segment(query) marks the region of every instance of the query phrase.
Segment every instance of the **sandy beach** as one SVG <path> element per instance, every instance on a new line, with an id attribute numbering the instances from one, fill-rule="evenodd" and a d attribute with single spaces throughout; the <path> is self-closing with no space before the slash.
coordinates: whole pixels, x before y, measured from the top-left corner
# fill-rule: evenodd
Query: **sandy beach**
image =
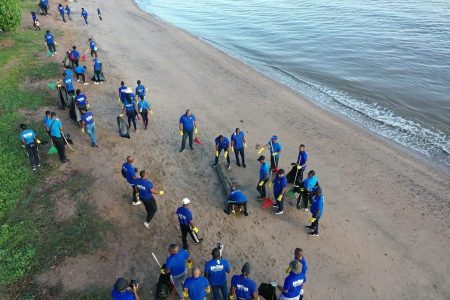
<path id="1" fill-rule="evenodd" d="M 90 286 L 112 286 L 116 276 L 139 278 L 144 289 L 153 291 L 159 270 L 150 252 L 155 252 L 161 262 L 166 258 L 168 245 L 175 242 L 181 244 L 180 233 L 175 212 L 182 198 L 188 196 L 192 201 L 191 208 L 204 243 L 190 248 L 196 264 L 203 267 L 217 241 L 225 245 L 224 256 L 230 260 L 235 274 L 247 260 L 252 266 L 252 278 L 258 283 L 284 280 L 284 271 L 296 247 L 303 247 L 309 266 L 304 299 L 450 299 L 450 175 L 401 148 L 304 99 L 286 87 L 266 77 L 197 38 L 142 11 L 131 0 L 87 1 L 73 2 L 74 21 L 64 25 L 53 12 L 51 29 L 65 32 L 64 42 L 57 38 L 61 48 L 56 59 L 62 59 L 63 49 L 74 45 L 86 45 L 90 36 L 97 42 L 107 82 L 97 86 L 90 84 L 86 89 L 97 125 L 99 149 L 90 148 L 88 140 L 64 114 L 65 129 L 74 139 L 76 152 L 68 152 L 71 164 L 60 168 L 63 173 L 77 170 L 93 175 L 95 181 L 89 193 L 89 202 L 95 205 L 101 216 L 113 224 L 106 237 L 108 248 L 94 254 L 71 258 L 40 276 L 39 280 L 48 287 L 61 284 L 64 289 L 77 290 Z M 309 237 L 304 229 L 311 215 L 295 208 L 295 203 L 286 203 L 284 215 L 274 216 L 271 207 L 262 211 L 256 190 L 259 168 L 255 145 L 265 143 L 272 134 L 277 134 L 283 147 L 280 165 L 286 169 L 296 160 L 298 145 L 304 143 L 310 156 L 308 170 L 315 170 L 325 195 L 325 209 L 319 238 Z M 229 136 L 237 126 L 245 133 L 249 146 L 246 151 L 247 169 L 239 168 L 233 163 L 229 173 L 249 198 L 249 216 L 228 216 L 223 213 L 225 194 L 215 169 L 211 168 L 214 154 L 213 139 L 220 134 Z M 134 89 L 137 78 L 148 88 L 154 113 L 145 132 L 140 122 L 137 133 L 131 132 L 131 139 L 119 138 L 116 119 L 120 111 L 117 101 L 117 90 L 121 80 Z M 166 195 L 157 197 L 158 211 L 149 229 L 144 227 L 145 209 L 141 206 L 131 206 L 129 188 L 120 174 L 120 168 L 127 155 L 134 155 L 136 168 L 148 170 L 156 188 L 166 190 Z M 178 153 L 181 140 L 178 134 L 178 119 L 188 107 L 196 117 L 203 145 L 195 146 L 195 150 Z M 78 16 L 82 6 L 91 12 L 91 26 L 85 27 Z M 95 15 L 96 7 L 102 8 L 103 21 L 99 23 Z"/>

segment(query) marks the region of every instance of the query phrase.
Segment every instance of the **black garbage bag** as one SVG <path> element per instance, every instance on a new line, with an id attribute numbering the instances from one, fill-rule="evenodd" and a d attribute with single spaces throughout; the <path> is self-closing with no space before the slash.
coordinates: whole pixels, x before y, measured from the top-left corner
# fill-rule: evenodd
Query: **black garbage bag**
<path id="1" fill-rule="evenodd" d="M 258 289 L 258 294 L 262 297 L 267 300 L 277 300 L 276 292 L 276 288 L 270 284 L 266 283 L 261 283 Z"/>
<path id="2" fill-rule="evenodd" d="M 286 178 L 288 183 L 294 183 L 295 177 L 297 173 L 297 166 L 295 165 L 293 165 L 291 170 L 290 170 L 286 176 Z"/>
<path id="3" fill-rule="evenodd" d="M 166 274 L 160 273 L 159 279 L 156 286 L 156 291 L 155 295 L 156 295 L 155 299 L 158 300 L 164 300 L 169 299 L 169 297 L 173 289 L 173 286 L 171 282 L 170 274 Z M 161 268 L 161 269 L 165 270 L 165 263 Z"/>
<path id="4" fill-rule="evenodd" d="M 58 86 L 58 106 L 60 109 L 69 108 L 70 108 L 71 102 L 71 98 L 72 98 L 67 92 L 65 87 L 63 86 Z"/>
<path id="5" fill-rule="evenodd" d="M 130 138 L 129 131 L 128 133 L 128 128 L 124 119 L 120 116 L 119 117 L 118 115 L 117 120 L 118 125 L 119 133 L 121 137 Z"/>
<path id="6" fill-rule="evenodd" d="M 71 99 L 70 104 L 69 111 L 69 115 L 71 119 L 78 123 L 79 122 L 81 121 L 81 114 L 78 108 L 74 99 Z"/>

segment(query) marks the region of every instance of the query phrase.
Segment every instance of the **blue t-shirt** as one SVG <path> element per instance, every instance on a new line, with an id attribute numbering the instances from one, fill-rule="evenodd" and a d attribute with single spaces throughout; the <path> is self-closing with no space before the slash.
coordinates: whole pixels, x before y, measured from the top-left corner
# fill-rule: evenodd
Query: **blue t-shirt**
<path id="1" fill-rule="evenodd" d="M 125 162 L 122 166 L 122 170 L 123 170 L 126 176 L 127 182 L 130 184 L 134 185 L 134 181 L 133 177 L 136 177 L 135 169 L 131 163 Z"/>
<path id="2" fill-rule="evenodd" d="M 283 189 L 287 186 L 287 180 L 286 176 L 283 176 L 281 177 L 277 175 L 274 180 L 273 183 L 273 191 L 276 196 L 276 197 L 281 194 Z"/>
<path id="3" fill-rule="evenodd" d="M 139 178 L 134 181 L 134 185 L 135 185 L 139 192 L 139 196 L 141 200 L 146 201 L 150 200 L 153 197 L 151 191 L 153 188 L 153 183 L 147 179 L 146 179 Z"/>
<path id="4" fill-rule="evenodd" d="M 298 260 L 298 258 L 296 257 L 293 258 L 298 261 L 302 264 L 302 270 L 301 272 L 305 274 L 305 278 L 306 277 L 306 273 L 308 268 L 306 259 L 302 255 L 302 259 Z M 306 278 L 305 281 L 306 283 Z"/>
<path id="5" fill-rule="evenodd" d="M 113 300 L 135 300 L 135 297 L 132 291 L 125 290 L 125 291 L 120 292 L 115 289 L 113 289 L 111 295 Z"/>
<path id="6" fill-rule="evenodd" d="M 81 121 L 83 121 L 85 125 L 90 125 L 94 123 L 94 121 L 92 113 L 89 111 L 85 113 L 81 116 Z"/>
<path id="7" fill-rule="evenodd" d="M 69 92 L 74 91 L 73 82 L 71 77 L 68 77 L 66 76 L 63 81 L 64 81 L 65 86 L 67 91 Z"/>
<path id="8" fill-rule="evenodd" d="M 196 278 L 193 277 L 187 278 L 185 282 L 184 283 L 183 287 L 188 289 L 189 298 L 192 300 L 205 300 L 206 296 L 206 289 L 209 285 L 208 281 L 204 276 L 200 276 Z"/>
<path id="9" fill-rule="evenodd" d="M 50 135 L 54 137 L 59 138 L 61 137 L 61 132 L 62 124 L 60 120 L 54 119 L 50 119 L 48 125 L 50 131 Z"/>
<path id="10" fill-rule="evenodd" d="M 138 108 L 140 112 L 142 111 L 146 111 L 150 109 L 150 107 L 149 103 L 145 100 L 140 100 L 138 103 Z"/>
<path id="11" fill-rule="evenodd" d="M 36 137 L 34 131 L 30 129 L 25 129 L 19 133 L 19 139 L 24 141 L 26 145 L 30 144 L 35 143 L 35 139 Z"/>
<path id="12" fill-rule="evenodd" d="M 313 192 L 314 188 L 318 182 L 318 178 L 314 175 L 313 177 L 307 177 L 303 182 L 303 188 L 307 189 L 307 191 L 311 192 L 312 190 Z"/>
<path id="13" fill-rule="evenodd" d="M 86 104 L 87 96 L 84 95 L 84 94 L 80 94 L 75 97 L 76 103 L 78 107 L 86 107 Z"/>
<path id="14" fill-rule="evenodd" d="M 131 102 L 127 100 L 124 103 L 124 105 L 126 112 L 133 112 L 135 109 L 135 104 L 133 100 L 131 100 Z"/>
<path id="15" fill-rule="evenodd" d="M 282 293 L 285 297 L 290 298 L 298 297 L 299 296 L 301 292 L 302 286 L 305 280 L 305 277 L 304 273 L 294 274 L 296 273 L 290 272 L 290 274 L 286 277 L 284 282 L 283 289 L 288 291 L 286 293 Z"/>
<path id="16" fill-rule="evenodd" d="M 268 179 L 270 174 L 270 170 L 269 165 L 267 161 L 263 162 L 265 163 L 260 164 L 260 180 Z"/>
<path id="17" fill-rule="evenodd" d="M 102 68 L 101 61 L 98 59 L 96 58 L 93 60 L 94 64 L 94 71 L 100 71 Z"/>
<path id="18" fill-rule="evenodd" d="M 312 201 L 312 203 L 310 208 L 311 214 L 312 212 L 313 217 L 317 218 L 322 216 L 323 212 L 324 204 L 324 196 L 322 195 L 318 196 L 315 196 Z"/>
<path id="19" fill-rule="evenodd" d="M 73 55 L 74 59 L 78 59 L 79 57 L 80 56 L 78 51 L 76 50 L 72 50 L 70 53 L 72 57 Z"/>
<path id="20" fill-rule="evenodd" d="M 68 6 L 67 5 L 65 9 L 67 13 L 67 15 L 70 15 L 71 11 L 70 7 Z"/>
<path id="21" fill-rule="evenodd" d="M 179 207 L 176 212 L 177 214 L 180 225 L 188 225 L 193 218 L 192 219 L 192 214 L 190 210 L 187 208 L 183 207 Z"/>
<path id="22" fill-rule="evenodd" d="M 64 7 L 63 6 L 59 6 L 58 9 L 59 9 L 59 13 L 63 16 L 64 16 Z"/>
<path id="23" fill-rule="evenodd" d="M 49 44 L 54 44 L 54 38 L 52 34 L 51 33 L 47 33 L 45 36 L 46 43 Z"/>
<path id="24" fill-rule="evenodd" d="M 231 271 L 231 267 L 229 263 L 226 259 L 213 259 L 205 263 L 205 271 L 204 269 L 205 276 L 207 276 L 210 284 L 214 286 L 219 285 L 221 285 L 226 282 L 227 278 L 226 277 L 226 273 Z"/>
<path id="25" fill-rule="evenodd" d="M 279 142 L 275 143 L 271 142 L 273 143 L 269 143 L 269 147 L 271 154 L 275 152 L 277 153 L 275 157 L 278 158 L 279 158 L 279 153 L 282 149 L 282 147 L 280 143 Z"/>
<path id="26" fill-rule="evenodd" d="M 244 134 L 241 130 L 237 135 L 235 131 L 231 136 L 231 140 L 233 143 L 233 147 L 238 150 L 243 148 L 244 146 L 244 140 L 243 142 L 244 136 Z"/>
<path id="27" fill-rule="evenodd" d="M 137 87 L 136 85 L 135 91 L 138 96 L 145 96 L 145 87 L 142 85 L 138 85 Z"/>
<path id="28" fill-rule="evenodd" d="M 234 275 L 232 278 L 231 282 L 231 286 L 236 288 L 236 299 L 239 300 L 249 300 L 253 299 L 253 293 L 257 293 L 257 289 L 256 284 L 254 281 L 247 277 L 243 277 L 243 275 Z"/>
<path id="29" fill-rule="evenodd" d="M 230 201 L 238 203 L 238 204 L 245 203 L 247 202 L 247 198 L 240 190 L 237 190 L 230 192 L 227 199 Z"/>
<path id="30" fill-rule="evenodd" d="M 120 86 L 118 89 L 119 95 L 122 102 L 126 101 L 125 100 L 126 95 L 125 90 L 128 88 L 125 86 Z"/>
<path id="31" fill-rule="evenodd" d="M 166 263 L 166 267 L 170 272 L 172 276 L 177 276 L 183 274 L 186 270 L 186 260 L 190 257 L 189 252 L 183 249 L 179 249 L 181 250 L 176 254 L 172 254 L 167 258 Z"/>
<path id="32" fill-rule="evenodd" d="M 181 116 L 180 119 L 179 124 L 180 122 L 183 126 L 183 130 L 186 131 L 190 131 L 194 130 L 194 128 L 195 116 L 191 114 L 192 115 L 188 116 L 185 114 Z"/>
<path id="33" fill-rule="evenodd" d="M 224 136 L 222 141 L 221 142 L 219 137 L 218 136 L 215 140 L 215 144 L 217 145 L 219 150 L 227 150 L 229 146 L 230 142 L 229 142 L 228 138 L 225 137 Z"/>
<path id="34" fill-rule="evenodd" d="M 81 15 L 82 17 L 87 18 L 88 16 L 88 14 L 86 10 L 82 10 Z"/>
<path id="35" fill-rule="evenodd" d="M 48 126 L 48 122 L 50 119 L 51 118 L 46 115 L 43 119 L 42 122 L 44 125 L 45 126 L 47 127 Z"/>
<path id="36" fill-rule="evenodd" d="M 97 49 L 95 41 L 91 41 L 89 44 L 89 46 L 91 50 L 95 50 L 96 52 Z"/>
<path id="37" fill-rule="evenodd" d="M 77 74 L 84 74 L 85 72 L 85 68 L 82 66 L 78 66 L 74 68 L 74 72 Z"/>
<path id="38" fill-rule="evenodd" d="M 300 151 L 298 155 L 297 164 L 302 166 L 307 162 L 308 158 L 308 153 L 305 151 Z M 305 170 L 306 168 L 306 166 L 301 169 Z"/>

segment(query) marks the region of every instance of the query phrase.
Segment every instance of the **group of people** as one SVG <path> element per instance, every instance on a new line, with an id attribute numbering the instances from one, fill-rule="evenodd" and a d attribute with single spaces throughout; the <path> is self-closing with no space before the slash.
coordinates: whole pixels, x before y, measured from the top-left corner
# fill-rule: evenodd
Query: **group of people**
<path id="1" fill-rule="evenodd" d="M 61 3 L 59 4 L 58 5 L 58 11 L 64 23 L 66 20 L 65 16 L 67 16 L 70 21 L 71 19 L 71 9 L 68 4 L 64 7 Z M 88 13 L 86 9 L 82 7 L 81 12 L 81 17 L 82 17 L 84 21 L 86 26 L 88 25 Z M 100 21 L 102 21 L 102 19 L 101 12 L 99 8 L 97 8 L 97 14 L 99 18 Z"/>
<path id="2" fill-rule="evenodd" d="M 147 129 L 149 120 L 148 118 L 149 114 L 153 114 L 150 103 L 147 99 L 147 90 L 140 80 L 137 80 L 137 86 L 135 87 L 134 94 L 132 89 L 126 86 L 122 80 L 120 87 L 118 89 L 118 94 L 119 96 L 118 101 L 122 108 L 121 118 L 125 112 L 128 120 L 128 126 L 126 127 L 130 128 L 133 124 L 134 131 L 137 132 L 136 119 L 142 117 L 143 125 L 145 130 Z"/>

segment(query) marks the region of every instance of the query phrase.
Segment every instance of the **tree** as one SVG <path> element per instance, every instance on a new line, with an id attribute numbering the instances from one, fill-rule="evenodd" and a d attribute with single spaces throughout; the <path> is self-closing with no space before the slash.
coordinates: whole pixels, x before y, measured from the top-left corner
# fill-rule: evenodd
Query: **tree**
<path id="1" fill-rule="evenodd" d="M 12 31 L 16 29 L 20 25 L 22 13 L 18 0 L 0 0 L 0 29 L 3 31 Z"/>

